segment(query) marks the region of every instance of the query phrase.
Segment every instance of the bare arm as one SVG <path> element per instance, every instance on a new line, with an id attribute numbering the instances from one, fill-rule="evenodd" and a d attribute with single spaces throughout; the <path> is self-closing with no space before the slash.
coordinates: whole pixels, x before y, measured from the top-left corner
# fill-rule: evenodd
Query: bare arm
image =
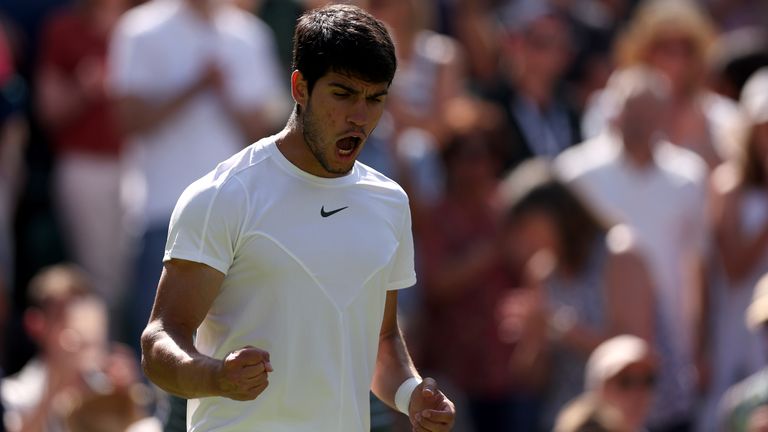
<path id="1" fill-rule="evenodd" d="M 715 184 L 714 199 L 715 203 L 714 218 L 714 227 L 717 244 L 724 267 L 728 276 L 731 281 L 739 281 L 748 275 L 768 248 L 768 222 L 763 225 L 756 235 L 748 235 L 742 230 L 741 213 L 741 193 L 740 188 L 732 188 L 728 190 L 723 190 L 724 186 Z M 717 173 L 713 176 L 714 182 L 718 181 L 717 176 L 725 176 L 719 168 Z"/>
<path id="2" fill-rule="evenodd" d="M 395 400 L 395 395 L 401 384 L 409 378 L 419 376 L 410 358 L 397 321 L 397 291 L 388 291 L 387 295 L 383 320 L 379 338 L 379 348 L 372 383 L 372 390 L 376 396 L 391 407 L 396 409 Z M 454 422 L 455 408 L 452 402 L 443 395 L 434 379 L 427 378 L 413 390 L 409 407 L 409 415 L 414 431 L 429 431 L 442 432 L 451 430 Z"/>
<path id="3" fill-rule="evenodd" d="M 652 279 L 642 258 L 632 250 L 628 250 L 613 252 L 609 259 L 605 274 L 606 302 L 610 336 L 620 334 L 633 334 L 652 344 L 654 339 L 654 328 L 655 316 L 654 312 L 655 302 Z"/>
<path id="4" fill-rule="evenodd" d="M 387 295 L 383 320 L 379 337 L 379 346 L 372 386 L 373 393 L 381 400 L 391 407 L 395 408 L 394 397 L 397 390 L 404 381 L 411 377 L 419 377 L 408 352 L 400 329 L 397 320 L 397 291 L 388 291 Z"/>
<path id="5" fill-rule="evenodd" d="M 150 321 L 141 338 L 142 352 L 142 366 L 147 377 L 164 390 L 188 399 L 211 396 L 223 396 L 238 400 L 255 399 L 268 385 L 266 374 L 272 370 L 267 353 L 252 347 L 244 347 L 229 354 L 222 360 L 212 358 L 199 353 L 193 343 L 193 334 L 203 320 L 220 290 L 225 275 L 203 264 L 181 260 L 172 260 L 165 263 Z"/>

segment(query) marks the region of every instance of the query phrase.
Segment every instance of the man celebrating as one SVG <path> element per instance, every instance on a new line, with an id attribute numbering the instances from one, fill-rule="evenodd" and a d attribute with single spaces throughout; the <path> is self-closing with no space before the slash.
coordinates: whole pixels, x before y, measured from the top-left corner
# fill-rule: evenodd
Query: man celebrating
<path id="1" fill-rule="evenodd" d="M 346 5 L 336 5 L 309 12 L 299 19 L 295 34 L 291 88 L 296 107 L 284 130 L 245 149 L 187 188 L 179 200 L 172 217 L 161 277 L 152 314 L 142 337 L 143 365 L 148 378 L 167 391 L 191 399 L 188 408 L 188 430 L 354 432 L 369 430 L 369 388 L 386 403 L 408 415 L 415 431 L 449 431 L 454 423 L 455 407 L 438 389 L 434 379 L 420 379 L 410 359 L 397 322 L 397 290 L 415 284 L 413 245 L 407 196 L 397 184 L 355 160 L 382 113 L 387 91 L 396 69 L 394 46 L 383 25 L 361 9 Z"/>

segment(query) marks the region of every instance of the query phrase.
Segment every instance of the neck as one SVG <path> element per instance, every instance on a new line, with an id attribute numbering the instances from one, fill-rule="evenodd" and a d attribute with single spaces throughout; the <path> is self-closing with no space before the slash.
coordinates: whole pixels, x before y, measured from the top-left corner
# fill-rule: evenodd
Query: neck
<path id="1" fill-rule="evenodd" d="M 540 108 L 544 108 L 550 104 L 552 97 L 552 86 L 539 77 L 533 76 L 530 74 L 522 73 L 517 80 L 520 93 L 532 101 Z"/>
<path id="2" fill-rule="evenodd" d="M 214 7 L 208 0 L 186 0 L 186 3 L 192 11 L 196 14 L 201 18 L 206 21 L 210 19 L 213 13 Z"/>
<path id="3" fill-rule="evenodd" d="M 635 165 L 639 167 L 646 167 L 652 165 L 653 161 L 653 153 L 652 149 L 653 143 L 649 143 L 644 140 L 633 141 L 624 139 L 623 146 L 625 153 L 630 161 Z"/>

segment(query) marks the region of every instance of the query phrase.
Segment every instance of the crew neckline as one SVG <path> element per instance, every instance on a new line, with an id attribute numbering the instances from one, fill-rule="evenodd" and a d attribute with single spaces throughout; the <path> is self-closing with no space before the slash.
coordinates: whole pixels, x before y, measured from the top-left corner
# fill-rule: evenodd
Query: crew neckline
<path id="1" fill-rule="evenodd" d="M 357 182 L 359 175 L 359 170 L 358 166 L 359 162 L 355 161 L 352 170 L 348 173 L 340 177 L 320 177 L 303 170 L 287 159 L 277 146 L 276 137 L 268 143 L 266 147 L 279 167 L 289 174 L 314 184 L 331 187 L 348 185 Z"/>

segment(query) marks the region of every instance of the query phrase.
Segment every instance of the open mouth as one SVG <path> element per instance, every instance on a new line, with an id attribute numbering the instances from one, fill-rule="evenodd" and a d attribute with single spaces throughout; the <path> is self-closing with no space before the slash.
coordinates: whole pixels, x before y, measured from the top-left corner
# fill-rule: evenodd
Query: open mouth
<path id="1" fill-rule="evenodd" d="M 362 138 L 357 136 L 349 136 L 338 140 L 336 143 L 336 145 L 338 152 L 341 156 L 347 156 L 351 155 L 355 152 L 362 142 Z"/>

